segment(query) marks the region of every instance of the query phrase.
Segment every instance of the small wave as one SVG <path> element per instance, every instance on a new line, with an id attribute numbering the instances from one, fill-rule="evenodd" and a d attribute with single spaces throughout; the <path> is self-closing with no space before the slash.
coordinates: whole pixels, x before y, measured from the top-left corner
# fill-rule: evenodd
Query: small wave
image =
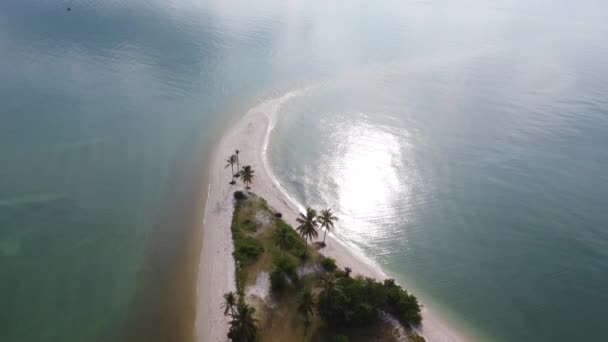
<path id="1" fill-rule="evenodd" d="M 290 203 L 285 203 L 288 207 L 302 212 L 305 208 L 295 200 L 279 182 L 268 162 L 267 152 L 271 133 L 274 129 L 278 115 L 282 106 L 294 98 L 301 96 L 314 87 L 312 85 L 304 88 L 288 92 L 280 97 L 270 99 L 263 102 L 249 110 L 247 114 L 256 113 L 263 113 L 268 118 L 269 122 L 262 147 L 262 159 L 263 165 L 276 188 L 281 192 L 284 197 L 288 199 Z"/>
<path id="2" fill-rule="evenodd" d="M 63 193 L 38 193 L 36 194 L 29 194 L 12 197 L 10 198 L 0 199 L 0 207 L 13 207 L 32 204 L 36 204 L 57 201 L 66 197 Z"/>
<path id="3" fill-rule="evenodd" d="M 89 139 L 82 140 L 63 143 L 59 144 L 55 147 L 57 151 L 62 152 L 74 150 L 83 149 L 96 146 L 105 143 L 105 139 L 97 138 Z"/>

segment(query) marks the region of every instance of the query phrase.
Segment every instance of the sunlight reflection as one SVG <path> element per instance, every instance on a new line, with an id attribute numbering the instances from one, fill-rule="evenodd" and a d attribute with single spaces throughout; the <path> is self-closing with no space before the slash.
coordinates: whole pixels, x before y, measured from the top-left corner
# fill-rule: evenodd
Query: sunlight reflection
<path id="1" fill-rule="evenodd" d="M 339 207 L 345 219 L 343 223 L 350 229 L 358 231 L 365 230 L 364 235 L 370 234 L 375 235 L 379 234 L 380 226 L 372 222 L 387 216 L 391 216 L 398 194 L 406 190 L 401 187 L 398 171 L 401 167 L 401 152 L 399 138 L 377 125 L 370 125 L 363 121 L 354 123 L 350 123 L 338 131 L 337 141 L 339 154 L 334 165 L 334 173 L 337 177 Z"/>

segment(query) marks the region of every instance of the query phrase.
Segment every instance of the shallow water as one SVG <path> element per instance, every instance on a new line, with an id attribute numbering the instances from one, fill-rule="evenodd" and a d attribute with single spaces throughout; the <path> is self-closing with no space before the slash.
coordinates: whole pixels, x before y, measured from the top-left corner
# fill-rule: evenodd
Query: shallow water
<path id="1" fill-rule="evenodd" d="M 572 340 L 577 327 L 590 340 L 604 339 L 599 311 L 606 303 L 607 268 L 606 165 L 608 89 L 606 5 L 599 1 L 563 4 L 501 0 L 498 5 L 480 1 L 384 2 L 380 5 L 366 2 L 234 1 L 6 1 L 0 3 L 0 296 L 0 341 L 109 341 L 124 336 L 145 341 L 187 338 L 191 321 L 193 248 L 186 242 L 197 233 L 206 159 L 221 130 L 258 101 L 303 88 L 305 92 L 285 106 L 270 147 L 271 162 L 279 178 L 300 202 L 334 207 L 342 217 L 337 234 L 369 255 L 455 323 L 498 340 Z"/>

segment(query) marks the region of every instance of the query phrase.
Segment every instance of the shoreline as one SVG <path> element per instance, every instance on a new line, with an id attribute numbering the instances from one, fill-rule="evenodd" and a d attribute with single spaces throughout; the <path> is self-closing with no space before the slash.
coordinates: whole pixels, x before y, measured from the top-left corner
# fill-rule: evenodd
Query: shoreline
<path id="1" fill-rule="evenodd" d="M 252 108 L 222 135 L 212 154 L 209 172 L 209 184 L 206 204 L 204 209 L 202 250 L 200 255 L 197 291 L 195 330 L 196 341 L 227 341 L 228 318 L 222 315 L 220 308 L 223 293 L 236 290 L 234 262 L 232 257 L 233 247 L 230 229 L 233 209 L 233 191 L 244 189 L 242 184 L 230 185 L 230 169 L 225 169 L 225 159 L 238 148 L 240 152 L 239 157 L 241 165 L 251 165 L 255 172 L 255 176 L 251 191 L 266 199 L 269 205 L 283 214 L 283 220 L 292 225 L 303 207 L 290 196 L 273 174 L 266 157 L 267 148 L 279 109 L 286 102 L 301 92 L 290 92 L 280 97 L 264 101 Z M 390 277 L 371 261 L 339 239 L 333 233 L 328 233 L 326 247 L 320 250 L 322 254 L 334 258 L 340 267 L 350 267 L 354 273 L 382 280 Z M 415 330 L 429 341 L 466 341 L 462 334 L 449 327 L 423 305 L 423 326 Z"/>

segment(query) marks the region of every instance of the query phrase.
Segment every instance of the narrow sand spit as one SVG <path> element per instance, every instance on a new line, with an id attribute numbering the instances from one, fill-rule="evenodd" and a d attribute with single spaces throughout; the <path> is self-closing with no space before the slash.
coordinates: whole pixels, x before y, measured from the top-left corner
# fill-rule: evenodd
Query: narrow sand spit
<path id="1" fill-rule="evenodd" d="M 223 316 L 220 308 L 224 293 L 235 290 L 235 270 L 232 256 L 233 248 L 230 229 L 233 210 L 233 192 L 244 188 L 239 182 L 235 185 L 230 185 L 231 175 L 230 168 L 225 169 L 225 159 L 239 149 L 239 165 L 251 165 L 255 172 L 255 176 L 251 191 L 266 199 L 269 205 L 282 214 L 285 221 L 295 226 L 295 220 L 301 209 L 299 204 L 289 197 L 280 184 L 272 175 L 266 161 L 266 150 L 270 133 L 280 107 L 291 98 L 299 94 L 292 91 L 282 97 L 266 101 L 252 109 L 230 129 L 225 133 L 215 150 L 210 163 L 210 184 L 203 225 L 203 244 L 199 268 L 197 306 L 196 331 L 197 341 L 205 341 L 214 342 L 227 340 L 228 319 Z M 327 235 L 327 246 L 320 252 L 335 259 L 340 267 L 350 267 L 354 273 L 385 280 L 388 276 L 363 256 L 358 254 L 332 234 Z M 419 332 L 429 341 L 465 341 L 463 337 L 441 322 L 423 307 L 423 327 Z"/>

